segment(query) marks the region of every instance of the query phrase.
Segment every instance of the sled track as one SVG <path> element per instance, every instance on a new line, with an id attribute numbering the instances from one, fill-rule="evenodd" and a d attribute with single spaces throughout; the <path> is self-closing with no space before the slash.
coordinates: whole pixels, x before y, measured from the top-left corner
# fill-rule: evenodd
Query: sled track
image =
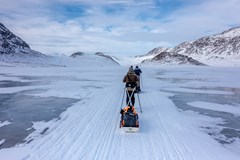
<path id="1" fill-rule="evenodd" d="M 180 134 L 181 133 L 177 131 L 180 129 L 185 131 L 183 132 L 188 134 L 184 136 L 191 136 L 191 132 L 182 127 L 176 127 L 177 125 L 173 123 L 174 124 L 170 124 L 166 119 L 163 120 L 164 116 L 163 116 L 167 109 L 164 109 L 170 106 L 160 106 L 153 103 L 153 99 L 157 100 L 158 98 L 157 94 L 145 94 L 144 97 L 146 99 L 145 104 L 146 102 L 151 105 L 150 106 L 153 111 L 154 116 L 158 117 L 156 118 L 158 122 L 156 127 L 157 127 L 161 128 L 159 134 L 159 141 L 160 139 L 162 145 L 161 148 L 162 155 L 162 159 L 171 160 L 178 160 L 193 159 L 191 160 L 199 159 L 210 160 L 210 159 L 204 151 L 202 151 L 202 147 L 201 147 L 196 144 L 192 144 L 192 146 L 186 146 L 184 142 L 181 138 L 181 136 L 175 136 Z M 202 157 L 194 157 L 194 154 L 190 152 L 194 150 L 198 152 L 201 152 Z M 190 142 L 186 143 L 189 144 Z"/>
<path id="2" fill-rule="evenodd" d="M 158 118 L 160 128 L 162 128 L 160 138 L 163 145 L 163 147 L 162 149 L 164 157 L 168 160 L 174 159 L 177 160 L 183 160 L 183 156 L 181 152 L 175 147 L 170 137 L 168 136 L 166 127 L 164 125 L 161 117 L 161 113 L 160 113 L 156 110 L 156 106 L 155 105 L 149 97 L 149 95 L 147 95 L 147 99 L 150 105 Z M 169 149 L 173 150 L 171 151 L 171 153 Z"/>
<path id="3" fill-rule="evenodd" d="M 107 150 L 111 150 L 112 144 L 114 140 L 116 130 L 119 125 L 119 120 L 117 117 L 116 113 L 119 113 L 119 107 L 115 105 L 119 103 L 119 99 L 116 99 L 116 97 L 120 97 L 119 92 L 109 94 L 109 90 L 101 90 L 101 92 L 95 94 L 90 96 L 97 98 L 93 102 L 99 101 L 99 103 L 95 104 L 88 100 L 81 101 L 79 102 L 69 109 L 74 111 L 75 114 L 68 117 L 62 116 L 61 120 L 47 132 L 45 136 L 31 144 L 33 150 L 37 150 L 38 155 L 30 155 L 25 158 L 28 159 L 36 159 L 42 160 L 47 159 L 58 160 L 73 159 L 71 160 L 88 159 L 108 159 L 109 154 Z M 61 133 L 64 129 L 64 134 L 57 135 L 56 133 Z M 47 143 L 50 138 L 52 143 Z M 47 147 L 49 150 L 45 151 Z"/>

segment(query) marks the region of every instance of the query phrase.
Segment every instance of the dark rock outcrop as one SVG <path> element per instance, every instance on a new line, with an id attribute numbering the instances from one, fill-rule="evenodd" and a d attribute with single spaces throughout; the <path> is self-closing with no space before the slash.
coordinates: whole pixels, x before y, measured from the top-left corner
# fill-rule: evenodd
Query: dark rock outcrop
<path id="1" fill-rule="evenodd" d="M 84 53 L 82 52 L 77 52 L 73 53 L 70 57 L 74 58 L 80 56 L 84 55 Z"/>

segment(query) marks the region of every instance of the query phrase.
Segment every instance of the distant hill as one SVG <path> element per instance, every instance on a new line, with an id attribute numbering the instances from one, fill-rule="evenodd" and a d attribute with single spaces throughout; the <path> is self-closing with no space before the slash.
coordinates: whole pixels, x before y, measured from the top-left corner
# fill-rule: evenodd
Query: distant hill
<path id="1" fill-rule="evenodd" d="M 105 58 L 117 64 L 119 64 L 114 58 L 114 57 L 107 55 L 106 55 L 101 52 L 98 52 L 94 54 L 102 57 L 106 57 Z"/>
<path id="2" fill-rule="evenodd" d="M 97 52 L 93 55 L 91 56 L 95 56 L 100 57 L 104 58 L 104 59 L 114 63 L 119 64 L 114 58 L 108 55 L 106 55 L 101 52 Z M 77 53 L 73 53 L 70 57 L 75 58 L 83 58 L 83 56 L 85 56 L 89 55 L 89 56 L 92 54 L 86 54 L 82 52 L 75 52 Z"/>
<path id="3" fill-rule="evenodd" d="M 79 56 L 81 56 L 85 54 L 82 52 L 76 52 L 74 53 L 69 57 L 75 58 Z"/>

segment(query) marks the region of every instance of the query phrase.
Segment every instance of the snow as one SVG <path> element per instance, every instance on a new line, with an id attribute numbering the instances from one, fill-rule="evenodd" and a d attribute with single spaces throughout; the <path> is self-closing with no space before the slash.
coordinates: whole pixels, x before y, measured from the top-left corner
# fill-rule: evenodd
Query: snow
<path id="1" fill-rule="evenodd" d="M 188 104 L 194 107 L 202 108 L 207 109 L 213 110 L 217 111 L 230 113 L 235 115 L 240 116 L 240 105 L 238 106 L 232 106 L 224 104 L 224 105 L 213 103 L 206 102 L 196 101 L 198 102 L 194 102 L 188 103 Z"/>
<path id="2" fill-rule="evenodd" d="M 233 28 L 220 34 L 214 35 L 214 37 L 219 37 L 224 38 L 228 37 L 226 38 L 233 38 L 237 36 L 235 35 L 240 35 L 240 28 L 238 27 L 234 28 Z"/>
<path id="3" fill-rule="evenodd" d="M 49 82 L 43 84 L 18 87 L 1 88 L 0 93 L 12 93 L 32 89 L 42 89 L 45 91 L 34 93 L 35 92 L 25 93 L 37 96 L 48 97 L 52 96 L 59 97 L 78 98 L 79 100 L 61 114 L 59 119 L 54 119 L 50 121 L 33 122 L 32 128 L 37 129 L 26 138 L 29 143 L 18 144 L 13 147 L 0 149 L 0 159 L 9 160 L 44 160 L 48 159 L 57 160 L 101 159 L 110 160 L 126 160 L 139 159 L 146 160 L 150 159 L 179 160 L 239 160 L 240 154 L 235 148 L 239 148 L 239 142 L 237 141 L 232 144 L 224 145 L 221 144 L 199 127 L 203 126 L 214 125 L 213 122 L 218 122 L 223 120 L 201 115 L 192 111 L 181 111 L 173 102 L 170 97 L 177 93 L 169 93 L 168 91 L 188 92 L 192 93 L 197 92 L 210 94 L 229 95 L 233 94 L 230 90 L 223 91 L 215 90 L 211 87 L 232 87 L 237 88 L 240 84 L 239 68 L 232 68 L 177 66 L 142 66 L 142 91 L 139 95 L 143 112 L 141 114 L 137 98 L 135 106 L 139 114 L 140 126 L 139 132 L 135 133 L 126 133 L 121 131 L 119 127 L 121 103 L 124 89 L 124 85 L 121 80 L 128 70 L 129 64 L 130 65 L 139 63 L 133 60 L 128 61 L 122 60 L 123 64 L 128 67 L 124 67 L 114 64 L 105 59 L 94 56 L 86 56 L 74 59 L 63 57 L 55 60 L 54 64 L 62 64 L 60 65 L 44 65 L 22 64 L 0 65 L 0 81 L 9 79 L 6 74 L 11 75 L 10 80 L 26 81 L 25 77 L 34 77 L 37 79 L 28 79 L 27 81 L 40 81 Z M 222 111 L 231 113 L 236 111 L 233 106 L 213 104 L 209 107 L 208 102 L 192 102 L 191 105 L 218 111 Z M 201 90 L 202 87 L 209 87 L 212 89 L 206 90 Z M 0 144 L 5 142 L 1 139 Z"/>
<path id="4" fill-rule="evenodd" d="M 206 50 L 208 49 L 204 49 L 204 54 L 200 55 L 195 54 L 195 55 L 191 57 L 197 60 L 202 63 L 213 66 L 220 66 L 218 67 L 226 66 L 239 67 L 240 65 L 239 60 L 240 62 L 240 57 L 239 53 L 236 53 L 231 56 L 219 55 L 208 55 L 205 53 L 211 53 L 211 47 L 209 51 Z"/>
<path id="5" fill-rule="evenodd" d="M 135 59 L 134 57 L 114 57 L 115 60 L 122 66 L 129 66 L 129 64 L 132 65 L 138 64 L 138 63 Z M 140 64 L 140 61 L 139 62 Z"/>
<path id="6" fill-rule="evenodd" d="M 3 140 L 0 140 L 0 146 L 5 142 L 4 138 Z"/>
<path id="7" fill-rule="evenodd" d="M 7 125 L 12 124 L 8 121 L 1 122 L 0 120 L 0 128 Z"/>

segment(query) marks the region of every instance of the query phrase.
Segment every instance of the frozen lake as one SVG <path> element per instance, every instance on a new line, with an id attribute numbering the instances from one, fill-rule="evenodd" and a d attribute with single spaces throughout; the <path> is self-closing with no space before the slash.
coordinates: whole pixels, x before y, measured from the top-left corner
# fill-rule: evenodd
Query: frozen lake
<path id="1" fill-rule="evenodd" d="M 124 86 L 122 79 L 128 69 L 120 66 L 104 67 L 93 66 L 89 68 L 88 63 L 86 67 L 73 66 L 65 67 L 34 67 L 29 66 L 7 67 L 1 67 L 0 80 L 0 158 L 14 160 L 67 159 L 130 159 L 146 159 L 191 160 L 214 159 L 223 160 L 228 159 L 239 160 L 240 138 L 239 132 L 240 108 L 240 79 L 238 68 L 232 68 L 184 66 L 156 66 L 141 67 L 143 71 L 142 78 L 142 93 L 139 95 L 143 112 L 139 113 L 140 129 L 138 133 L 132 134 L 122 132 L 119 126 L 121 104 Z M 125 150 L 126 146 L 135 147 L 135 150 Z M 135 108 L 139 111 L 139 104 L 138 99 Z"/>
<path id="2" fill-rule="evenodd" d="M 202 115 L 221 120 L 213 126 L 209 126 L 206 124 L 202 124 L 202 128 L 210 135 L 220 143 L 223 144 L 229 144 L 240 140 L 240 113 L 239 115 L 240 107 L 240 88 L 234 87 L 236 83 L 240 82 L 237 76 L 232 76 L 234 72 L 238 73 L 238 69 L 230 68 L 212 68 L 209 70 L 203 67 L 203 71 L 201 70 L 192 70 L 192 71 L 180 69 L 176 71 L 169 69 L 164 68 L 161 72 L 156 72 L 156 79 L 160 81 L 160 84 L 164 84 L 160 90 L 160 91 L 168 93 L 172 93 L 173 95 L 169 97 L 177 107 L 183 111 L 193 111 L 201 115 Z M 190 104 L 199 104 L 195 106 Z M 212 105 L 216 107 L 213 109 Z M 204 102 L 203 106 L 200 105 Z M 221 109 L 222 106 L 225 109 Z M 176 73 L 175 75 L 172 73 Z"/>
<path id="3" fill-rule="evenodd" d="M 0 149 L 5 148 L 13 147 L 15 145 L 19 143 L 28 143 L 33 139 L 24 140 L 28 135 L 35 131 L 33 127 L 33 122 L 46 121 L 50 121 L 54 119 L 59 119 L 60 114 L 63 112 L 75 102 L 79 101 L 79 99 L 68 98 L 48 97 L 42 97 L 29 95 L 32 93 L 41 93 L 46 90 L 40 90 L 34 89 L 36 90 L 27 90 L 19 92 L 4 94 L 0 94 L 0 122 L 7 122 L 11 124 L 0 127 L 0 139 L 6 140 L 0 145 Z M 29 86 L 46 84 L 50 80 L 47 78 L 43 80 L 39 79 L 37 80 L 39 81 L 29 82 L 14 81 L 8 80 L 0 81 L 0 88 L 24 87 Z M 48 127 L 45 127 L 40 134 L 44 134 L 48 129 Z M 29 77 L 20 77 L 23 79 L 34 79 Z"/>
<path id="4" fill-rule="evenodd" d="M 201 90 L 208 91 L 208 89 L 219 91 L 228 91 L 233 93 L 231 94 L 225 94 L 227 95 L 221 94 L 215 94 L 197 93 L 175 92 L 169 92 L 175 94 L 177 94 L 169 98 L 174 102 L 174 103 L 177 107 L 185 111 L 187 110 L 191 110 L 197 112 L 201 114 L 215 118 L 220 118 L 225 123 L 220 123 L 216 125 L 220 126 L 218 131 L 214 128 L 203 126 L 210 135 L 211 135 L 222 144 L 235 142 L 236 138 L 238 141 L 240 138 L 240 116 L 237 116 L 231 113 L 202 108 L 194 107 L 188 104 L 189 102 L 198 101 L 208 102 L 220 104 L 224 105 L 226 104 L 234 106 L 234 105 L 239 104 L 240 104 L 240 90 L 237 88 L 196 88 Z M 240 111 L 240 108 L 236 106 L 236 109 L 237 107 Z"/>

